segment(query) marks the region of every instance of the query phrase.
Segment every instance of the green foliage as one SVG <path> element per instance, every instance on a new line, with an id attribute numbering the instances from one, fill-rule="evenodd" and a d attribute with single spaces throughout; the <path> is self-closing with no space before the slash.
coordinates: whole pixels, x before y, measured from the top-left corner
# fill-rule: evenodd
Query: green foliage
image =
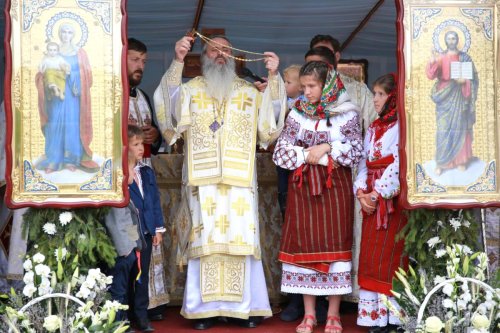
<path id="1" fill-rule="evenodd" d="M 82 273 L 86 272 L 88 268 L 97 267 L 101 263 L 105 263 L 110 266 L 114 265 L 114 261 L 117 254 L 112 242 L 107 233 L 103 221 L 110 208 L 86 208 L 67 210 L 47 208 L 41 209 L 30 208 L 24 215 L 23 236 L 27 237 L 29 245 L 27 254 L 32 257 L 37 252 L 45 254 L 47 258 L 46 264 L 50 267 L 51 271 L 57 272 L 57 280 L 69 282 L 76 267 L 79 266 Z M 65 224 L 60 222 L 61 213 L 72 213 L 72 219 Z M 48 223 L 55 224 L 56 232 L 52 235 L 45 231 L 44 226 Z M 62 249 L 66 249 L 66 256 L 63 256 Z M 57 261 L 56 252 L 61 260 Z"/>
<path id="2" fill-rule="evenodd" d="M 452 210 L 438 209 L 434 210 L 420 209 L 409 211 L 408 216 L 408 223 L 397 236 L 397 240 L 404 239 L 404 252 L 415 260 L 420 267 L 428 268 L 433 268 L 436 274 L 444 275 L 445 271 L 445 267 L 442 260 L 436 260 L 435 256 L 430 253 L 427 241 L 434 237 L 438 237 L 444 245 L 461 244 L 466 245 L 475 250 L 479 249 L 478 239 L 479 237 L 479 223 L 475 218 L 472 210 Z M 452 219 L 470 223 L 469 227 L 454 228 L 450 223 Z"/>

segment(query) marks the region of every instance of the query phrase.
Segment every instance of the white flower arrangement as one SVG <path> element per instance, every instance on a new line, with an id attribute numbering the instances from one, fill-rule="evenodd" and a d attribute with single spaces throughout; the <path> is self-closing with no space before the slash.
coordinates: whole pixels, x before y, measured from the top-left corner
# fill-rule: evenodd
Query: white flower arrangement
<path id="1" fill-rule="evenodd" d="M 393 293 L 402 309 L 401 321 L 406 332 L 452 333 L 479 333 L 492 332 L 499 328 L 500 316 L 498 305 L 500 301 L 500 289 L 494 289 L 487 283 L 487 274 L 488 258 L 485 252 L 475 252 L 470 248 L 474 246 L 469 235 L 476 232 L 471 229 L 477 227 L 477 223 L 463 211 L 448 213 L 454 217 L 444 219 L 432 220 L 432 216 L 426 216 L 421 212 L 420 220 L 414 219 L 412 225 L 407 228 L 407 234 L 413 235 L 426 234 L 425 239 L 415 237 L 412 244 L 406 244 L 407 249 L 421 249 L 414 266 L 410 266 L 407 272 L 400 268 L 393 281 Z M 428 219 L 422 222 L 422 216 Z M 383 302 L 389 307 L 391 303 Z M 445 215 L 442 211 L 441 216 Z"/>
<path id="2" fill-rule="evenodd" d="M 74 271 L 70 283 L 58 282 L 57 273 L 51 270 L 45 263 L 46 258 L 42 253 L 37 253 L 31 258 L 27 257 L 23 264 L 25 271 L 23 279 L 25 286 L 22 292 L 23 297 L 29 302 L 22 309 L 18 310 L 11 306 L 7 306 L 4 317 L 6 325 L 15 333 L 35 333 L 40 332 L 35 327 L 43 327 L 43 332 L 86 332 L 123 333 L 128 327 L 125 322 L 115 322 L 117 311 L 129 309 L 127 305 L 123 305 L 115 301 L 106 300 L 105 296 L 108 288 L 112 281 L 112 277 L 104 274 L 98 269 L 89 269 L 86 275 L 80 275 L 78 266 Z M 70 254 L 63 248 L 58 248 L 55 253 L 59 264 Z M 56 296 L 79 301 L 77 307 L 63 300 L 59 302 L 51 300 Z M 41 313 L 46 315 L 42 318 L 32 318 Z M 55 291 L 65 291 L 59 294 Z M 70 294 L 75 293 L 76 298 Z M 33 262 L 38 263 L 33 267 Z M 35 309 L 31 312 L 30 307 Z"/>
<path id="3" fill-rule="evenodd" d="M 485 283 L 486 277 L 487 255 L 482 252 L 472 253 L 469 247 L 462 245 L 456 245 L 445 248 L 448 255 L 446 263 L 447 276 L 428 277 L 426 273 L 421 271 L 418 276 L 410 266 L 409 274 L 400 268 L 396 275 L 401 287 L 404 292 L 393 291 L 393 293 L 404 310 L 405 315 L 400 317 L 407 332 L 418 332 L 439 333 L 444 329 L 445 333 L 458 332 L 471 332 L 480 333 L 491 332 L 493 322 L 500 317 L 497 307 L 500 300 L 500 289 L 495 290 Z M 418 317 L 409 314 L 418 309 L 418 314 L 424 316 L 424 309 L 429 317 L 423 318 L 423 326 Z M 470 265 L 474 260 L 477 265 L 471 270 Z M 431 295 L 435 301 L 430 301 Z M 383 302 L 388 306 L 389 302 Z M 429 287 L 432 291 L 428 292 Z"/>
<path id="4" fill-rule="evenodd" d="M 0 295 L 0 319 L 0 332 L 27 333 L 50 332 L 64 333 L 75 332 L 123 333 L 128 327 L 125 322 L 115 321 L 117 311 L 124 310 L 128 307 L 108 300 L 107 290 L 113 279 L 105 275 L 99 269 L 95 269 L 98 263 L 106 263 L 109 267 L 113 266 L 117 253 L 102 222 L 109 208 L 88 208 L 71 210 L 49 209 L 38 209 L 30 208 L 23 216 L 23 235 L 31 245 L 28 249 L 28 254 L 23 264 L 25 272 L 23 279 L 25 287 L 17 293 L 14 289 L 9 295 Z"/>

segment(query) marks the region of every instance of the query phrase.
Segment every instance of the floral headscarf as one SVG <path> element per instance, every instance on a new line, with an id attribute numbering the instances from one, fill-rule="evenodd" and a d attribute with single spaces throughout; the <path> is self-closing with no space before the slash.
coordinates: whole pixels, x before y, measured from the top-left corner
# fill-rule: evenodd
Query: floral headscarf
<path id="1" fill-rule="evenodd" d="M 326 80 L 322 93 L 322 95 L 319 102 L 313 103 L 304 98 L 297 100 L 294 107 L 300 113 L 311 119 L 327 119 L 328 125 L 330 126 L 329 118 L 336 113 L 342 112 L 336 108 L 343 103 L 349 101 L 349 97 L 344 86 L 344 85 L 336 71 L 332 69 L 328 74 Z"/>

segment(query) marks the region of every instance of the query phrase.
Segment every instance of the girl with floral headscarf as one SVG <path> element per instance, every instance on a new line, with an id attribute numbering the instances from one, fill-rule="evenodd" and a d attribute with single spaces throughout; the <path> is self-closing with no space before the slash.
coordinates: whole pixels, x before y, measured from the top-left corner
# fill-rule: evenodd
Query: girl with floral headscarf
<path id="1" fill-rule="evenodd" d="M 312 61 L 304 65 L 300 71 L 300 81 L 305 97 L 296 102 L 287 118 L 284 130 L 278 140 L 273 156 L 273 161 L 279 166 L 293 171 L 289 177 L 288 194 L 279 259 L 283 264 L 281 291 L 294 294 L 303 294 L 305 315 L 303 321 L 295 330 L 300 333 L 310 333 L 316 324 L 315 303 L 316 296 L 328 296 L 329 302 L 328 314 L 325 333 L 338 333 L 342 331 L 339 313 L 341 295 L 352 292 L 351 277 L 351 252 L 353 232 L 353 208 L 354 200 L 351 169 L 356 165 L 362 156 L 363 151 L 359 118 L 358 114 L 359 108 L 351 102 L 345 88 L 336 71 L 323 62 Z"/>

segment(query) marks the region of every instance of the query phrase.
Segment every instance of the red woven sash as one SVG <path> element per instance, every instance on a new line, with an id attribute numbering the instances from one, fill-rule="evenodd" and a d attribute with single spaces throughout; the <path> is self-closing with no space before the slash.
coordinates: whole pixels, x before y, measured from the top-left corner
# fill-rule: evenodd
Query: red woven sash
<path id="1" fill-rule="evenodd" d="M 303 164 L 293 172 L 293 181 L 298 183 L 298 188 L 301 188 L 304 176 L 304 174 L 307 178 L 309 188 L 309 193 L 314 196 L 321 195 L 322 193 L 323 185 L 320 178 L 319 168 L 325 167 L 321 165 L 317 165 Z M 332 175 L 334 167 L 334 163 L 333 159 L 329 154 L 328 159 L 327 171 L 328 177 L 326 182 L 326 186 L 329 190 L 333 186 Z"/>
<path id="2" fill-rule="evenodd" d="M 371 184 L 372 189 L 377 179 L 380 179 L 384 172 L 387 167 L 394 162 L 394 158 L 392 154 L 379 159 L 374 161 L 367 161 L 366 163 L 368 170 L 368 176 L 367 183 Z M 380 231 L 380 228 L 387 229 L 389 219 L 389 215 L 394 212 L 394 208 L 393 199 L 385 199 L 379 195 L 378 198 L 378 202 L 379 206 L 376 213 L 376 220 L 377 222 L 376 229 Z"/>

